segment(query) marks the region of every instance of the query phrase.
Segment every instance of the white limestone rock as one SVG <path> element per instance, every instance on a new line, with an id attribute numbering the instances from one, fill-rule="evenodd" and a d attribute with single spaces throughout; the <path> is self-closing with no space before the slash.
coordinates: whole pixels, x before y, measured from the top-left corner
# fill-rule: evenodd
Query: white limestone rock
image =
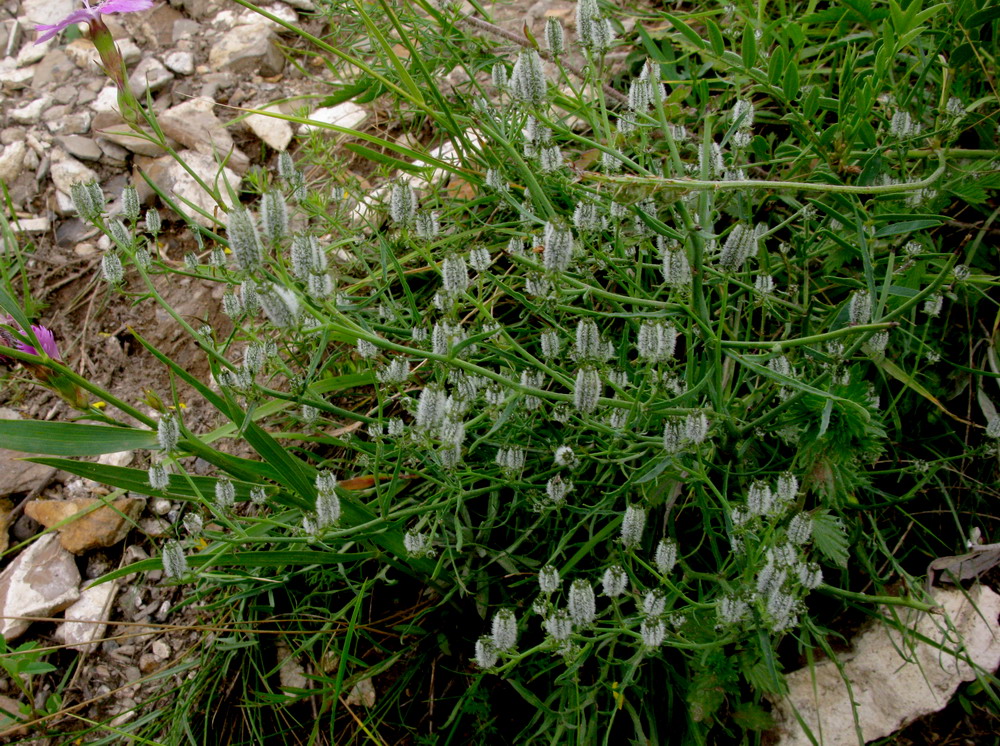
<path id="1" fill-rule="evenodd" d="M 22 635 L 30 627 L 30 621 L 18 617 L 47 617 L 66 608 L 79 598 L 80 574 L 74 557 L 62 547 L 56 534 L 48 534 L 40 537 L 27 547 L 0 575 L 0 633 L 8 642 Z"/>
<path id="2" fill-rule="evenodd" d="M 934 588 L 932 592 L 941 614 L 924 613 L 897 606 L 894 612 L 909 629 L 904 634 L 881 623 L 867 629 L 855 639 L 853 653 L 841 656 L 844 677 L 832 660 L 794 671 L 786 677 L 790 694 L 775 705 L 779 727 L 779 746 L 807 746 L 812 743 L 796 717 L 796 713 L 825 746 L 855 746 L 858 742 L 852 700 L 843 678 L 850 680 L 859 728 L 866 742 L 886 737 L 922 716 L 944 708 L 961 683 L 977 678 L 972 664 L 991 674 L 1000 664 L 1000 597 L 986 586 L 974 585 L 969 591 Z M 956 656 L 956 644 L 960 641 L 961 646 Z"/>
<path id="3" fill-rule="evenodd" d="M 112 607 L 114 597 L 119 589 L 116 580 L 96 585 L 92 583 L 81 592 L 78 600 L 65 610 L 66 621 L 58 626 L 54 634 L 55 638 L 75 650 L 86 652 L 98 645 L 106 630 Z"/>

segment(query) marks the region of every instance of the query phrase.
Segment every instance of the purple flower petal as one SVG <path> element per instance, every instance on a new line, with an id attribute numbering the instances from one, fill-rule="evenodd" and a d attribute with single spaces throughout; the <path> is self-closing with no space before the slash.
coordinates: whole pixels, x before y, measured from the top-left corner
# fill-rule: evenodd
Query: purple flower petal
<path id="1" fill-rule="evenodd" d="M 60 359 L 59 351 L 55 339 L 54 333 L 49 329 L 40 325 L 32 325 L 32 329 L 45 354 L 54 359 Z M 33 354 L 39 354 L 35 351 Z"/>
<path id="2" fill-rule="evenodd" d="M 36 25 L 36 31 L 45 32 L 33 43 L 36 45 L 54 37 L 61 31 L 72 24 L 84 22 L 88 22 L 99 16 L 96 10 L 87 8 L 74 11 L 56 24 L 42 24 Z"/>
<path id="3" fill-rule="evenodd" d="M 85 0 L 87 7 L 74 11 L 56 24 L 42 24 L 36 25 L 36 31 L 43 32 L 34 43 L 39 44 L 52 38 L 68 26 L 75 23 L 86 22 L 99 18 L 100 14 L 135 12 L 147 10 L 153 6 L 153 0 L 107 0 L 92 8 Z"/>
<path id="4" fill-rule="evenodd" d="M 45 354 L 52 358 L 57 360 L 61 359 L 54 333 L 46 327 L 39 325 L 32 325 L 31 328 L 35 335 Z M 12 339 L 11 347 L 27 354 L 38 356 L 39 354 L 35 347 L 29 344 L 13 338 L 8 334 L 3 335 Z M 19 331 L 19 326 L 12 317 L 8 316 L 0 318 L 0 322 L 6 323 L 14 329 Z"/>
<path id="5" fill-rule="evenodd" d="M 137 12 L 150 9 L 153 5 L 153 0 L 107 0 L 95 8 L 102 14 Z"/>

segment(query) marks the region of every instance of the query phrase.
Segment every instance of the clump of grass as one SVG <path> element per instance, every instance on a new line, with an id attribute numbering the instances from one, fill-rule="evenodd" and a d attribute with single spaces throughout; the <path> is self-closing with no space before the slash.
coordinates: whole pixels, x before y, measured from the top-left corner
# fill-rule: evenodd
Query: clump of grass
<path id="1" fill-rule="evenodd" d="M 233 699 L 249 709 L 241 728 L 293 741 L 296 727 L 339 744 L 351 733 L 412 735 L 428 742 L 495 739 L 532 743 L 704 740 L 724 733 L 748 740 L 771 724 L 766 705 L 800 652 L 830 651 L 828 626 L 851 607 L 878 616 L 878 604 L 930 607 L 919 577 L 928 557 L 955 549 L 970 524 L 983 522 L 978 500 L 952 490 L 992 479 L 997 442 L 994 410 L 955 407 L 945 392 L 960 372 L 970 401 L 988 402 L 985 348 L 968 320 L 995 304 L 996 258 L 981 248 L 993 217 L 997 101 L 974 54 L 943 70 L 936 52 L 960 44 L 940 5 L 922 12 L 916 4 L 867 17 L 855 10 L 747 14 L 740 6 L 683 17 L 651 11 L 630 31 L 594 2 L 579 3 L 576 41 L 550 20 L 544 50 L 519 37 L 517 53 L 478 34 L 493 23 L 444 5 L 331 4 L 327 11 L 372 40 L 366 56 L 311 39 L 358 78 L 358 88 L 391 104 L 403 124 L 432 134 L 423 147 L 366 134 L 348 147 L 385 176 L 378 194 L 362 194 L 335 161 L 310 164 L 325 180 L 310 184 L 287 153 L 215 231 L 200 230 L 205 250 L 189 256 L 184 274 L 224 286 L 222 308 L 232 327 L 195 329 L 166 306 L 207 355 L 215 381 L 202 381 L 145 345 L 230 423 L 211 433 L 194 433 L 165 408 L 157 420 L 79 380 L 143 427 L 113 433 L 154 453 L 149 472 L 58 460 L 58 466 L 127 489 L 184 501 L 186 515 L 163 552 L 162 567 L 229 624 L 255 624 L 201 646 L 207 672 L 178 685 L 176 704 L 133 731 L 154 738 L 212 722 L 215 682 L 239 668 L 256 672 Z M 112 236 L 104 277 L 140 302 L 163 302 L 156 287 L 178 272 L 155 257 L 157 214 L 114 216 L 82 202 L 80 215 Z M 315 688 L 294 692 L 275 683 L 282 663 L 261 633 L 272 624 L 307 667 Z M 372 675 L 393 682 L 367 717 L 343 702 L 354 683 Z M 431 716 L 405 701 L 413 689 L 443 698 L 448 714 Z M 221 437 L 243 439 L 261 460 L 236 458 L 216 444 Z M 427 666 L 449 672 L 443 695 L 422 679 Z M 217 466 L 218 477 L 190 474 L 191 455 Z M 458 67 L 467 81 L 446 93 L 439 80 Z M 16 423 L 8 432 L 46 434 L 46 423 Z M 299 706 L 310 697 L 319 717 L 305 719 Z M 346 194 L 365 209 L 348 213 L 340 196 Z M 111 416 L 90 408 L 88 417 L 116 425 Z"/>

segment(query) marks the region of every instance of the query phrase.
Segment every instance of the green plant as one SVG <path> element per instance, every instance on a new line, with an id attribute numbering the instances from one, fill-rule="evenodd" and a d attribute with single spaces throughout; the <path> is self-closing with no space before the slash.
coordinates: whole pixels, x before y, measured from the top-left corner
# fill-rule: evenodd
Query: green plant
<path id="1" fill-rule="evenodd" d="M 371 50 L 333 45 L 265 12 L 357 79 L 331 93 L 335 100 L 380 98 L 405 130 L 431 133 L 419 144 L 327 126 L 355 138 L 346 148 L 384 186 L 368 194 L 319 146 L 309 149 L 327 180 L 309 185 L 288 153 L 213 230 L 195 228 L 207 245 L 179 270 L 156 258 L 157 213 L 108 216 L 93 187 L 78 194 L 80 215 L 113 238 L 103 274 L 135 302 L 157 302 L 205 353 L 216 385 L 200 380 L 140 337 L 140 343 L 225 420 L 209 433 L 186 428 L 175 386 L 151 416 L 50 360 L 44 364 L 122 413 L 82 412 L 103 425 L 33 422 L 0 423 L 6 441 L 66 458 L 140 447 L 153 453 L 149 472 L 57 458 L 38 460 L 115 487 L 185 502 L 187 514 L 161 565 L 239 632 L 203 647 L 213 666 L 178 693 L 184 711 L 163 728 L 173 735 L 211 727 L 218 681 L 240 668 L 255 671 L 237 700 L 254 706 L 236 732 L 293 739 L 296 726 L 333 742 L 400 732 L 432 742 L 604 743 L 733 740 L 755 743 L 771 724 L 765 701 L 783 693 L 783 673 L 801 652 L 830 651 L 827 624 L 847 610 L 877 615 L 878 604 L 930 608 L 921 580 L 928 559 L 961 542 L 970 522 L 987 521 L 978 498 L 964 495 L 943 506 L 931 493 L 991 483 L 999 428 L 987 407 L 980 418 L 970 403 L 988 400 L 996 338 L 970 321 L 996 311 L 996 257 L 980 249 L 995 217 L 997 100 L 981 62 L 995 57 L 996 17 L 973 3 L 816 9 L 814 5 L 731 7 L 679 16 L 646 10 L 626 40 L 618 18 L 583 0 L 576 21 L 583 62 L 573 61 L 549 23 L 548 50 L 516 34 L 517 54 L 502 54 L 480 33 L 497 31 L 484 11 L 467 18 L 450 5 L 331 2 L 323 6 L 345 39 L 369 39 Z M 175 274 L 223 286 L 222 307 L 232 326 L 196 329 L 165 302 L 159 288 Z M 444 666 L 454 684 L 444 725 L 424 731 L 406 691 L 435 692 L 419 675 L 428 666 Z M 259 633 L 275 624 L 308 667 L 312 690 L 277 686 L 281 662 Z M 372 676 L 397 677 L 381 703 L 361 718 L 343 699 L 356 683 Z M 186 465 L 194 455 L 217 467 L 218 476 L 196 476 Z M 967 404 L 957 409 L 945 394 L 961 373 Z M 956 69 L 939 65 L 940 54 L 972 45 Z M 318 695 L 320 717 L 306 719 L 295 706 Z M 234 456 L 228 441 L 241 441 L 257 458 Z M 447 92 L 440 82 L 457 68 L 464 73 Z M 107 577 L 161 567 L 151 560 Z M 353 215 L 342 207 L 341 189 L 356 200 Z M 627 50 L 624 66 L 607 52 Z"/>

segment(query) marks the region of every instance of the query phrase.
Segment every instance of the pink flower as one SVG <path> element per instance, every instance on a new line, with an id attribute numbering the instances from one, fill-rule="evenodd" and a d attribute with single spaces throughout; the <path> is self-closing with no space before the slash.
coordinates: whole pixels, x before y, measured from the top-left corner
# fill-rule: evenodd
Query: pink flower
<path id="1" fill-rule="evenodd" d="M 46 327 L 39 325 L 32 325 L 31 328 L 46 355 L 56 360 L 60 360 L 60 354 L 55 339 L 54 333 Z M 7 341 L 13 342 L 9 346 L 27 354 L 38 356 L 39 354 L 35 347 L 16 339 L 8 333 L 3 335 L 5 345 Z M 9 316 L 2 320 L 15 329 L 19 328 L 13 318 Z"/>
<path id="2" fill-rule="evenodd" d="M 35 42 L 36 45 L 49 40 L 70 25 L 83 22 L 92 22 L 100 19 L 100 15 L 105 14 L 136 12 L 151 9 L 154 0 L 105 0 L 92 7 L 88 0 L 83 0 L 85 7 L 81 9 L 74 11 L 57 23 L 52 25 L 44 24 L 35 25 L 36 31 L 43 32 Z"/>

